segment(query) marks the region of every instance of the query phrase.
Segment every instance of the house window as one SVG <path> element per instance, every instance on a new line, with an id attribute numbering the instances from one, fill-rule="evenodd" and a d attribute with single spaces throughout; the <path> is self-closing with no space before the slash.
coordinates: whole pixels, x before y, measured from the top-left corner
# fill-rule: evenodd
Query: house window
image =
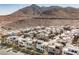
<path id="1" fill-rule="evenodd" d="M 13 37 L 14 40 L 17 38 Z"/>
<path id="2" fill-rule="evenodd" d="M 48 54 L 53 55 L 54 55 L 56 54 L 52 52 L 48 52 Z"/>
<path id="3" fill-rule="evenodd" d="M 73 50 L 70 51 L 76 53 L 78 52 L 74 50 Z"/>
<path id="4" fill-rule="evenodd" d="M 66 54 L 66 52 L 63 53 Z"/>
<path id="5" fill-rule="evenodd" d="M 55 49 L 51 50 L 54 51 L 55 51 Z"/>
<path id="6" fill-rule="evenodd" d="M 56 48 L 56 49 L 60 49 L 57 45 Z"/>
<path id="7" fill-rule="evenodd" d="M 28 43 L 27 44 L 28 46 Z"/>
<path id="8" fill-rule="evenodd" d="M 74 54 L 68 53 L 64 53 L 67 55 L 72 55 Z"/>
<path id="9" fill-rule="evenodd" d="M 24 39 L 23 42 L 26 42 Z"/>
<path id="10" fill-rule="evenodd" d="M 44 46 L 42 46 L 40 47 L 44 49 Z"/>
<path id="11" fill-rule="evenodd" d="M 32 44 L 29 44 L 30 47 Z"/>
<path id="12" fill-rule="evenodd" d="M 41 44 L 39 41 L 38 44 Z"/>

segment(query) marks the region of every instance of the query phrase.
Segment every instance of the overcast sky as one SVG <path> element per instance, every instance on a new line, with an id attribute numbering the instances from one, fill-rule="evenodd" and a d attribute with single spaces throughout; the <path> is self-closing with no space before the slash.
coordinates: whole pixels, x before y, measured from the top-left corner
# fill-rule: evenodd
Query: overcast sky
<path id="1" fill-rule="evenodd" d="M 0 4 L 0 15 L 7 15 L 12 13 L 15 12 L 15 11 L 20 9 L 26 6 L 30 6 L 27 4 Z M 79 4 L 72 4 L 74 5 L 70 4 L 37 4 L 40 6 L 48 6 L 46 7 L 51 6 L 57 6 L 68 7 L 72 7 L 79 8 Z"/>

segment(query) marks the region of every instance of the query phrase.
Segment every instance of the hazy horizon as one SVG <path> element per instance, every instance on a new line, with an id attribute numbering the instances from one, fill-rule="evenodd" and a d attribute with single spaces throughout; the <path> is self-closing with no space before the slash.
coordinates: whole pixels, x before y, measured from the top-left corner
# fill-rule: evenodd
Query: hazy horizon
<path id="1" fill-rule="evenodd" d="M 32 4 L 0 4 L 0 15 L 7 15 L 12 13 L 24 7 L 31 5 Z M 43 6 L 49 7 L 50 6 L 55 6 L 68 7 L 72 7 L 79 8 L 79 4 L 37 4 L 37 5 L 42 7 Z"/>

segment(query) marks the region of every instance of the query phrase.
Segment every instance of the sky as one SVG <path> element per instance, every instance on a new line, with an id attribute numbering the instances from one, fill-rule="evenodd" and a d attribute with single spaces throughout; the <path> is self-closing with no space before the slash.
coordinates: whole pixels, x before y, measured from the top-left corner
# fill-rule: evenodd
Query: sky
<path id="1" fill-rule="evenodd" d="M 27 6 L 30 6 L 27 4 L 0 4 L 0 15 L 7 15 L 12 13 L 18 10 Z M 53 6 L 57 6 L 68 7 L 72 7 L 79 8 L 79 4 L 37 4 L 40 6 L 47 6 L 45 7 Z"/>

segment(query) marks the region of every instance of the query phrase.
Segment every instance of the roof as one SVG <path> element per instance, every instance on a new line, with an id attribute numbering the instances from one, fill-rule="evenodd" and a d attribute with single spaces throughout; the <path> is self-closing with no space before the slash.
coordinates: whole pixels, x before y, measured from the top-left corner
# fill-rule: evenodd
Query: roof
<path id="1" fill-rule="evenodd" d="M 43 42 L 45 43 L 42 43 L 42 45 L 46 46 L 50 43 L 47 42 Z"/>

